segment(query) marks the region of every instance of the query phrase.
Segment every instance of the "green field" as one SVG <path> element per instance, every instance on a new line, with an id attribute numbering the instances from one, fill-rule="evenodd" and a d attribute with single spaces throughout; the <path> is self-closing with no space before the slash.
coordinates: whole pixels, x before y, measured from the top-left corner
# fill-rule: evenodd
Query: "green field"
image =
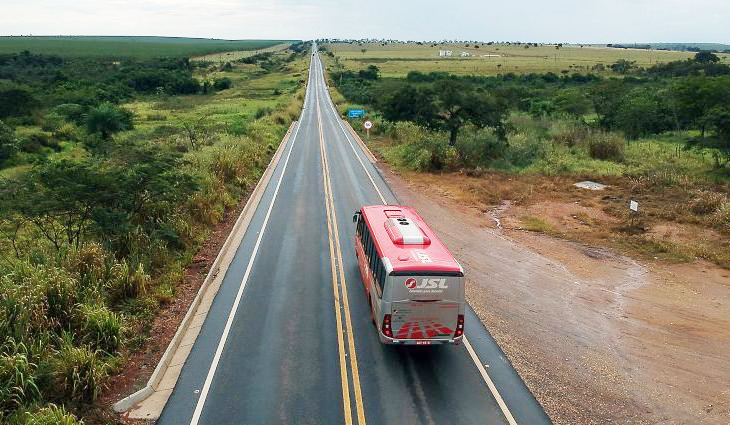
<path id="1" fill-rule="evenodd" d="M 286 49 L 291 45 L 290 41 L 285 43 L 281 43 L 270 47 L 252 50 L 243 50 L 219 52 L 193 57 L 192 60 L 199 61 L 217 62 L 220 63 L 236 61 L 257 54 L 269 52 L 278 52 Z"/>
<path id="2" fill-rule="evenodd" d="M 26 50 L 36 53 L 53 54 L 68 57 L 118 57 L 141 58 L 164 57 L 183 57 L 198 56 L 214 53 L 234 51 L 264 49 L 289 41 L 285 40 L 230 40 L 168 37 L 59 36 L 30 36 L 26 37 L 2 36 L 0 40 L 0 53 L 15 53 Z"/>
<path id="3" fill-rule="evenodd" d="M 558 48 L 552 45 L 525 48 L 525 45 L 514 45 L 477 43 L 478 48 L 473 44 L 444 44 L 390 43 L 383 45 L 379 43 L 331 43 L 323 46 L 333 52 L 345 69 L 360 70 L 371 64 L 377 65 L 383 76 L 390 77 L 404 76 L 411 71 L 429 72 L 438 71 L 461 75 L 492 75 L 510 73 L 518 74 L 548 72 L 560 73 L 587 72 L 610 74 L 610 71 L 597 72 L 592 68 L 599 64 L 607 66 L 621 59 L 635 61 L 638 66 L 645 67 L 660 63 L 687 59 L 694 56 L 694 52 L 636 49 L 623 49 L 589 46 L 565 46 Z M 439 50 L 452 50 L 453 57 L 439 57 Z M 730 54 L 717 54 L 723 62 L 730 62 Z M 472 56 L 460 57 L 462 52 L 468 53 Z"/>

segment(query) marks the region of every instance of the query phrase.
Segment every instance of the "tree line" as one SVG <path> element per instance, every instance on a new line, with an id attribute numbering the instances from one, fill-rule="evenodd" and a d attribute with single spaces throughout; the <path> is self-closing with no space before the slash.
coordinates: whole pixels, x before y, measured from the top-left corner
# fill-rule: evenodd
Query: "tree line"
<path id="1" fill-rule="evenodd" d="M 523 111 L 537 117 L 558 114 L 572 116 L 585 122 L 589 114 L 595 114 L 594 125 L 608 131 L 620 131 L 630 140 L 674 130 L 696 130 L 698 134 L 687 139 L 687 146 L 710 149 L 716 156 L 718 167 L 730 163 L 730 66 L 718 63 L 716 55 L 700 51 L 693 59 L 657 65 L 623 77 L 607 78 L 591 74 L 557 75 L 553 73 L 516 75 L 508 74 L 488 77 L 478 76 L 456 76 L 441 72 L 424 73 L 413 71 L 404 78 L 380 78 L 375 65 L 359 72 L 345 71 L 332 73 L 332 79 L 346 98 L 353 102 L 368 104 L 382 112 L 384 118 L 391 121 L 411 121 L 430 129 L 448 131 L 450 145 L 455 145 L 460 129 L 466 124 L 492 128 L 500 139 L 505 140 L 509 129 L 505 119 L 510 111 Z"/>

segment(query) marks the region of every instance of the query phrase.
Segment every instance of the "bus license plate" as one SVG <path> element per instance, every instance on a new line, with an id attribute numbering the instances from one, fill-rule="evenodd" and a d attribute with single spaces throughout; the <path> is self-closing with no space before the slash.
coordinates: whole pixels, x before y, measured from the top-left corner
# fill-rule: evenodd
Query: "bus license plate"
<path id="1" fill-rule="evenodd" d="M 416 345 L 430 345 L 432 344 L 431 341 L 416 341 Z"/>

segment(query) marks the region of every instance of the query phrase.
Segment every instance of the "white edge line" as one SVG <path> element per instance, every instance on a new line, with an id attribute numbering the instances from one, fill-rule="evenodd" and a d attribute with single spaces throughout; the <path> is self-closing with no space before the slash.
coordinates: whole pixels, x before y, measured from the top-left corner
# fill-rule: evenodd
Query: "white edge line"
<path id="1" fill-rule="evenodd" d="M 517 423 L 510 411 L 487 372 L 466 336 L 465 334 L 463 340 L 466 349 L 481 375 L 504 415 L 510 425 L 517 425 Z"/>
<path id="2" fill-rule="evenodd" d="M 190 425 L 197 425 L 199 420 L 223 350 L 240 302 L 245 287 L 265 231 L 280 187 L 284 177 L 291 153 L 295 143 L 304 113 L 304 108 L 303 108 L 297 128 L 292 138 L 292 141 L 270 204 L 250 258 L 242 281 L 233 304 L 232 308 L 229 313 L 228 318 L 205 381 L 199 397 L 197 401 L 195 410 L 191 419 Z"/>
<path id="3" fill-rule="evenodd" d="M 517 425 L 517 423 L 493 382 L 486 371 L 484 367 L 465 334 L 463 340 L 466 349 L 488 387 L 493 396 L 497 402 L 503 414 L 510 425 Z M 330 97 L 330 106 L 335 114 L 338 123 L 362 167 L 368 176 L 371 182 L 375 188 L 383 203 L 387 205 L 386 201 L 370 173 L 365 166 L 353 145 L 348 135 L 339 119 L 339 117 Z M 321 60 L 319 62 L 321 70 Z"/>

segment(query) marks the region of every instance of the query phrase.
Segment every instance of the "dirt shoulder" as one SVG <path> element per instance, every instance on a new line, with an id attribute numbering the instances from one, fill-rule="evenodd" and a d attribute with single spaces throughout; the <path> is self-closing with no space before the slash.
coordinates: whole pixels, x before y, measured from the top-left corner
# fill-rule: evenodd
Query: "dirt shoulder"
<path id="1" fill-rule="evenodd" d="M 730 271 L 706 261 L 677 262 L 673 256 L 636 255 L 637 249 L 621 249 L 624 245 L 594 232 L 591 241 L 572 242 L 561 238 L 569 228 L 591 220 L 609 222 L 613 219 L 595 205 L 581 199 L 581 192 L 575 192 L 576 200 L 569 199 L 573 189 L 560 186 L 567 182 L 552 180 L 528 189 L 549 194 L 552 186 L 559 198 L 554 205 L 547 201 L 512 204 L 504 200 L 525 195 L 525 186 L 511 188 L 508 180 L 489 189 L 509 191 L 495 200 L 496 207 L 485 204 L 477 186 L 458 176 L 425 176 L 421 174 L 397 174 L 381 163 L 381 170 L 402 203 L 415 206 L 467 269 L 467 299 L 556 424 L 653 423 L 727 424 L 730 407 Z M 524 216 L 535 216 L 551 230 L 543 233 L 524 230 Z M 681 233 L 694 230 L 674 227 L 663 231 L 681 239 Z"/>

